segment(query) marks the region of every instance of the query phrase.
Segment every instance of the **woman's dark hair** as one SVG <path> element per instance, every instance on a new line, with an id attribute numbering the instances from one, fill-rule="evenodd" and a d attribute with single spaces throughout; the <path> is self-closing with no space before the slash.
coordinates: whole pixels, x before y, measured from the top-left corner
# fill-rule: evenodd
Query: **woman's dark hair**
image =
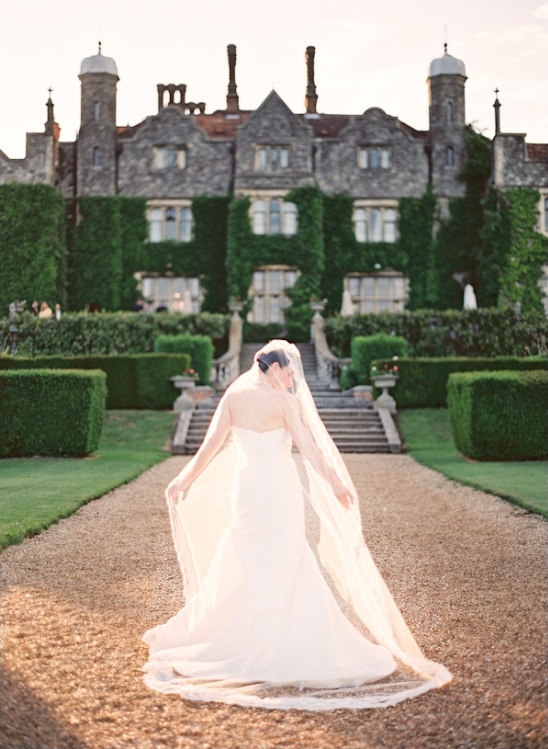
<path id="1" fill-rule="evenodd" d="M 289 359 L 286 353 L 282 350 L 274 350 L 267 353 L 262 354 L 258 357 L 257 362 L 262 372 L 266 372 L 273 363 L 277 362 L 282 369 L 290 364 Z"/>

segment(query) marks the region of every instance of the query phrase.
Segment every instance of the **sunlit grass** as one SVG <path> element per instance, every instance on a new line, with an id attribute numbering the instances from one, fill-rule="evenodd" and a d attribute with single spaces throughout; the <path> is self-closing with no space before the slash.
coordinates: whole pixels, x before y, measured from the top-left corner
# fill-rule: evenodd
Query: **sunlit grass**
<path id="1" fill-rule="evenodd" d="M 145 470 L 169 457 L 168 444 L 175 417 L 173 413 L 150 411 L 109 411 L 106 415 L 102 436 L 97 452 L 86 458 L 33 458 L 7 459 L 0 461 L 0 547 L 17 543 L 27 536 L 37 534 L 60 519 L 68 516 L 85 503 L 133 479 Z"/>
<path id="2" fill-rule="evenodd" d="M 468 459 L 459 454 L 454 446 L 447 409 L 408 409 L 400 412 L 397 418 L 402 437 L 409 454 L 419 462 L 459 482 L 494 494 L 548 518 L 548 461 L 479 462 Z"/>

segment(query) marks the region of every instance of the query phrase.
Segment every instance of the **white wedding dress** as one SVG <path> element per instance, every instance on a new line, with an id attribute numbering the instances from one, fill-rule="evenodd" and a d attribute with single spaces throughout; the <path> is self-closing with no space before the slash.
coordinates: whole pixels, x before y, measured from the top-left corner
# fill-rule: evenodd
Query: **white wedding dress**
<path id="1" fill-rule="evenodd" d="M 185 606 L 165 623 L 148 630 L 143 638 L 151 649 L 144 682 L 153 689 L 187 698 L 267 708 L 321 710 L 349 707 L 386 707 L 451 680 L 447 669 L 424 658 L 390 596 L 364 544 L 357 507 L 344 509 L 334 497 L 327 496 L 325 509 L 320 498 L 327 488 L 307 464 L 292 454 L 292 437 L 285 427 L 262 432 L 231 425 L 229 440 L 212 464 L 193 484 L 191 493 L 175 506 L 168 501 L 174 539 L 185 582 Z"/>

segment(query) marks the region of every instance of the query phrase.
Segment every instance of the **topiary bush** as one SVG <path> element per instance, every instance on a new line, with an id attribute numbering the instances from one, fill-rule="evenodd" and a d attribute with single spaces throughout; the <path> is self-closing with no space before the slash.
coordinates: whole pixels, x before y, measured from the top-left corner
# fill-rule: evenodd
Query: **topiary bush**
<path id="1" fill-rule="evenodd" d="M 154 352 L 173 353 L 185 353 L 190 355 L 192 368 L 198 372 L 200 385 L 209 385 L 211 373 L 211 369 L 214 349 L 211 340 L 205 336 L 179 335 L 174 336 L 164 335 L 158 337 L 155 342 L 154 347 Z"/>
<path id="2" fill-rule="evenodd" d="M 42 456 L 67 456 L 78 457 L 88 455 L 97 449 L 103 425 L 106 396 L 106 377 L 104 372 L 95 370 L 86 372 L 78 370 L 63 371 L 47 370 L 34 370 L 0 371 L 0 453 L 1 457 Z"/>
<path id="3" fill-rule="evenodd" d="M 381 359 L 404 356 L 408 353 L 408 345 L 404 338 L 381 333 L 373 336 L 359 336 L 353 339 L 351 347 L 352 362 L 351 369 L 357 374 L 358 378 L 362 383 L 369 379 L 369 374 L 373 361 Z"/>
<path id="4" fill-rule="evenodd" d="M 463 454 L 473 459 L 502 461 L 543 459 L 548 456 L 548 371 L 534 370 L 527 372 L 496 371 L 492 372 L 455 373 L 450 374 L 448 385 L 448 402 L 451 425 L 456 448 Z"/>
<path id="5" fill-rule="evenodd" d="M 15 357 L 0 357 L 0 369 L 101 369 L 107 376 L 107 397 L 106 406 L 109 410 L 124 409 L 138 409 L 161 410 L 171 408 L 177 394 L 169 378 L 190 367 L 190 354 L 145 354 L 143 355 L 118 355 L 104 356 L 58 357 L 51 356 L 31 358 Z"/>
<path id="6" fill-rule="evenodd" d="M 400 358 L 398 362 L 398 380 L 391 392 L 396 401 L 398 408 L 443 408 L 447 406 L 447 383 L 451 372 L 507 370 L 516 371 L 538 369 L 548 369 L 548 358 L 538 357 L 513 357 L 479 358 L 457 357 L 429 358 Z M 381 359 L 372 363 L 380 369 L 393 363 L 390 359 Z"/>

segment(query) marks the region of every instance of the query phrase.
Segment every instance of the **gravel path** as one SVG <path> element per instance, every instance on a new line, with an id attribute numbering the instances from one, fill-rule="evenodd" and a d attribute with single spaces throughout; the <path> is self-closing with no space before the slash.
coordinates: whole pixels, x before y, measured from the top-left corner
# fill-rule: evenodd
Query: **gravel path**
<path id="1" fill-rule="evenodd" d="M 346 461 L 362 498 L 365 530 L 369 546 L 397 602 L 426 655 L 447 665 L 456 678 L 448 686 L 385 710 L 338 711 L 322 714 L 254 710 L 222 705 L 191 703 L 148 690 L 140 679 L 148 648 L 139 640 L 144 630 L 168 617 L 180 607 L 181 587 L 163 500 L 163 488 L 188 458 L 174 457 L 146 472 L 139 479 L 93 502 L 39 536 L 1 554 L 3 573 L 3 665 L 1 746 L 7 749 L 175 749 L 191 747 L 222 749 L 270 749 L 276 747 L 307 749 L 453 749 L 525 749 L 547 745 L 547 574 L 545 559 L 548 523 L 487 494 L 452 483 L 404 455 L 346 456 Z"/>

